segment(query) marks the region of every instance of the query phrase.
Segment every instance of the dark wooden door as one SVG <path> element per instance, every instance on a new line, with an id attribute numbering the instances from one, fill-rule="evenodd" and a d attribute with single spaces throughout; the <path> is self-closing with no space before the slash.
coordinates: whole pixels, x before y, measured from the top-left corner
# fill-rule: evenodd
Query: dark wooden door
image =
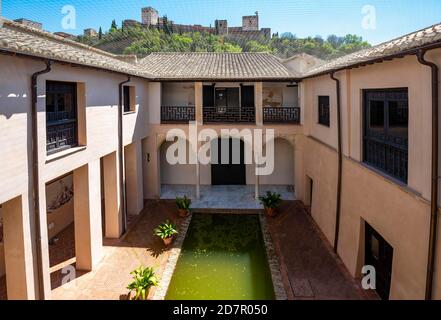
<path id="1" fill-rule="evenodd" d="M 235 152 L 239 152 L 239 154 L 233 155 L 233 146 L 237 145 L 237 143 L 233 143 L 233 139 L 219 139 L 217 141 L 218 159 L 217 163 L 212 163 L 211 167 L 212 185 L 246 185 L 246 175 L 244 159 L 244 144 L 242 140 L 239 140 L 240 150 L 236 150 Z M 222 140 L 224 140 L 224 143 L 228 145 L 228 163 L 222 163 Z M 224 155 L 225 160 L 227 160 L 226 154 Z"/>
<path id="2" fill-rule="evenodd" d="M 393 249 L 391 245 L 377 232 L 368 224 L 366 222 L 365 237 L 365 265 L 370 265 L 374 267 L 376 272 L 376 291 L 382 300 L 388 300 L 389 298 L 392 271 Z"/>

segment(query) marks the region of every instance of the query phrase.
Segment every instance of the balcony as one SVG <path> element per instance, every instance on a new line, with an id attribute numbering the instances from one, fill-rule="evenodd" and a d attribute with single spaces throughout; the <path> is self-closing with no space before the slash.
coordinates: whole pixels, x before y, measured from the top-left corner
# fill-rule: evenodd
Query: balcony
<path id="1" fill-rule="evenodd" d="M 206 123 L 255 123 L 255 110 L 254 106 L 250 107 L 243 107 L 239 108 L 235 107 L 227 107 L 223 106 L 221 107 L 203 106 L 203 122 Z"/>
<path id="2" fill-rule="evenodd" d="M 373 167 L 399 180 L 404 183 L 407 183 L 408 177 L 408 149 L 406 144 L 391 143 L 390 141 L 384 141 L 371 137 L 364 137 L 364 162 Z"/>
<path id="3" fill-rule="evenodd" d="M 47 120 L 47 145 L 46 149 L 48 154 L 50 154 L 67 149 L 73 147 L 77 146 L 78 142 L 77 135 L 77 121 L 76 116 L 74 112 L 46 112 Z"/>
<path id="4" fill-rule="evenodd" d="M 300 124 L 300 107 L 263 107 L 263 124 Z"/>
<path id="5" fill-rule="evenodd" d="M 171 124 L 188 123 L 191 121 L 195 121 L 195 106 L 161 106 L 161 124 Z"/>

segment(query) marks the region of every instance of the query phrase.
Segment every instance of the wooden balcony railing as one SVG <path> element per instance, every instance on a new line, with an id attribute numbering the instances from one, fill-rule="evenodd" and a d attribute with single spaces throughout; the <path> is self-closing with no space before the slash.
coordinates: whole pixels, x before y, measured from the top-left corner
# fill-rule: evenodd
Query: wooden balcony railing
<path id="1" fill-rule="evenodd" d="M 161 123 L 164 124 L 183 123 L 187 123 L 190 121 L 195 121 L 195 106 L 161 106 Z"/>
<path id="2" fill-rule="evenodd" d="M 77 137 L 77 124 L 76 119 L 70 119 L 68 120 L 60 120 L 56 122 L 51 123 L 47 123 L 47 153 L 50 154 L 67 149 L 77 146 L 78 142 Z"/>
<path id="3" fill-rule="evenodd" d="M 300 107 L 263 107 L 263 122 L 266 124 L 300 124 Z"/>
<path id="4" fill-rule="evenodd" d="M 203 122 L 206 123 L 255 123 L 255 106 L 249 107 L 221 107 L 203 106 Z"/>
<path id="5" fill-rule="evenodd" d="M 399 144 L 388 141 L 382 141 L 381 139 L 370 137 L 364 137 L 364 162 L 407 184 L 408 174 L 408 154 L 407 139 L 404 144 Z"/>

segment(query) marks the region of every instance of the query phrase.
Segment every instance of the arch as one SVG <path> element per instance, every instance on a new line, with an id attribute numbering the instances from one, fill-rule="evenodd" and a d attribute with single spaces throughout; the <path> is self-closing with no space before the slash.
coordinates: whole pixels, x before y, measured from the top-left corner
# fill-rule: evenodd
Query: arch
<path id="1" fill-rule="evenodd" d="M 295 184 L 295 154 L 294 141 L 283 136 L 278 136 L 274 138 L 274 167 L 273 172 L 269 175 L 259 177 L 262 192 L 268 190 L 273 190 L 279 192 L 283 191 L 294 196 Z"/>
<path id="2" fill-rule="evenodd" d="M 191 142 L 185 138 L 186 146 L 186 155 L 185 164 L 179 163 L 175 164 L 171 164 L 168 162 L 166 157 L 168 148 L 176 141 L 166 141 L 165 136 L 163 138 L 159 138 L 158 143 L 157 157 L 158 169 L 158 181 L 161 198 L 174 198 L 177 196 L 183 196 L 184 194 L 190 197 L 195 197 L 195 187 L 197 176 L 197 171 L 196 164 L 190 162 L 190 153 L 193 152 L 191 146 Z"/>

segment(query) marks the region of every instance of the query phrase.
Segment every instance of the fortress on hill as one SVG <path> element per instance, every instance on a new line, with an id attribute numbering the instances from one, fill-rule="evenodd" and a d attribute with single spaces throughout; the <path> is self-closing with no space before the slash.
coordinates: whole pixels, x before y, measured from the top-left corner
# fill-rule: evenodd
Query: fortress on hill
<path id="1" fill-rule="evenodd" d="M 177 24 L 170 20 L 165 16 L 160 16 L 158 11 L 151 7 L 146 7 L 141 9 L 141 22 L 127 19 L 123 21 L 123 27 L 137 26 L 147 28 L 155 28 L 174 33 L 197 32 L 202 32 L 220 35 L 227 35 L 233 38 L 240 39 L 240 38 L 255 39 L 263 37 L 267 38 L 271 38 L 271 28 L 263 28 L 259 29 L 259 16 L 257 11 L 255 15 L 245 16 L 242 17 L 242 26 L 238 27 L 228 27 L 228 20 L 215 20 L 214 26 L 191 25 Z"/>

